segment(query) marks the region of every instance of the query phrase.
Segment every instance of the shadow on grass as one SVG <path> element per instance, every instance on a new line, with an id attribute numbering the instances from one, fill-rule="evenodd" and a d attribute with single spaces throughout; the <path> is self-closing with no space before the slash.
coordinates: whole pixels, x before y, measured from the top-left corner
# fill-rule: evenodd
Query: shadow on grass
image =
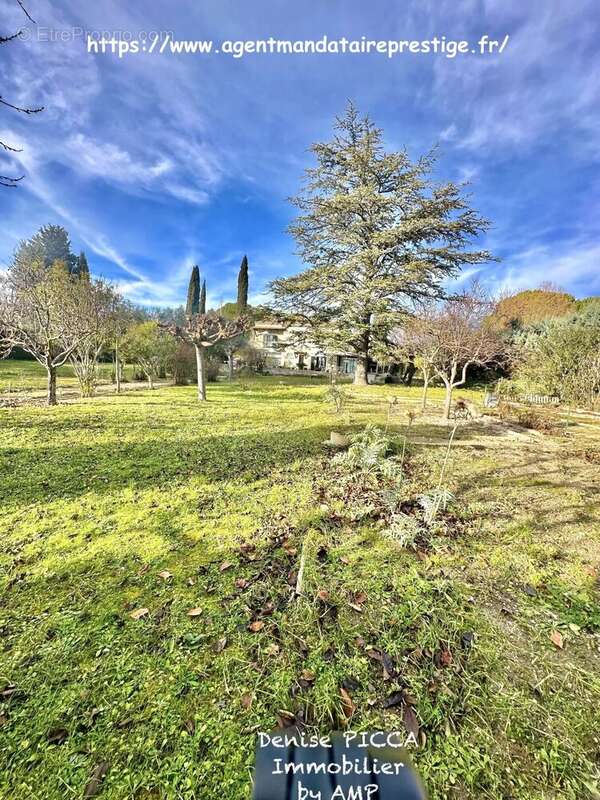
<path id="1" fill-rule="evenodd" d="M 129 487 L 143 488 L 183 481 L 196 474 L 212 481 L 253 481 L 269 475 L 272 470 L 290 464 L 295 460 L 324 453 L 322 442 L 328 438 L 332 426 L 328 424 L 285 431 L 189 436 L 183 439 L 156 438 L 140 442 L 118 442 L 73 446 L 48 446 L 38 445 L 34 448 L 16 448 L 5 451 L 0 466 L 0 502 L 7 508 L 36 502 L 75 498 L 87 492 L 104 493 Z"/>

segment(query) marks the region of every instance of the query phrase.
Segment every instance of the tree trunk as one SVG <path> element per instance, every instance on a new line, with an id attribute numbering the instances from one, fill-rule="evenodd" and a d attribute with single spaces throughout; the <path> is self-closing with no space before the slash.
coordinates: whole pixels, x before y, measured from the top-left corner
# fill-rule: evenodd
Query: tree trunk
<path id="1" fill-rule="evenodd" d="M 233 352 L 230 351 L 228 354 L 228 378 L 230 381 L 233 380 L 234 371 Z"/>
<path id="2" fill-rule="evenodd" d="M 424 374 L 423 377 L 423 386 L 421 402 L 421 410 L 424 412 L 426 409 L 427 398 L 429 381 L 429 377 Z"/>
<path id="3" fill-rule="evenodd" d="M 115 346 L 115 369 L 116 389 L 116 393 L 120 393 L 121 389 L 121 365 L 119 353 L 118 342 Z"/>
<path id="4" fill-rule="evenodd" d="M 358 356 L 357 358 L 356 369 L 354 375 L 354 385 L 368 385 L 367 371 L 368 369 L 368 358 L 365 356 Z"/>
<path id="5" fill-rule="evenodd" d="M 56 367 L 52 366 L 47 366 L 47 406 L 57 405 L 56 382 Z"/>
<path id="6" fill-rule="evenodd" d="M 205 367 L 205 358 L 204 347 L 195 344 L 197 375 L 198 399 L 200 401 L 206 401 Z"/>
<path id="7" fill-rule="evenodd" d="M 445 397 L 444 406 L 443 417 L 448 420 L 450 417 L 451 406 L 452 396 L 452 392 L 453 388 L 452 383 L 446 383 L 446 393 Z"/>
<path id="8" fill-rule="evenodd" d="M 151 372 L 150 371 L 147 375 L 149 387 L 150 390 L 153 390 L 154 386 L 153 381 L 153 377 Z"/>

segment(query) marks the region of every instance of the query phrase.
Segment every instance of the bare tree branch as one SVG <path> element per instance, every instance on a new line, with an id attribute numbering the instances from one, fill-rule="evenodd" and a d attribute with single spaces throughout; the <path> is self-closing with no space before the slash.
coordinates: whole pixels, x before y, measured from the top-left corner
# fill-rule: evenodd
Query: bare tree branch
<path id="1" fill-rule="evenodd" d="M 0 94 L 0 104 L 4 105 L 18 112 L 23 113 L 29 115 L 38 113 L 44 110 L 44 107 L 31 108 L 27 108 L 21 107 L 14 105 L 3 99 L 3 98 Z"/>
<path id="2" fill-rule="evenodd" d="M 37 24 L 35 20 L 33 19 L 25 7 L 22 1 L 23 0 L 17 0 L 17 2 L 26 16 L 33 24 Z"/>

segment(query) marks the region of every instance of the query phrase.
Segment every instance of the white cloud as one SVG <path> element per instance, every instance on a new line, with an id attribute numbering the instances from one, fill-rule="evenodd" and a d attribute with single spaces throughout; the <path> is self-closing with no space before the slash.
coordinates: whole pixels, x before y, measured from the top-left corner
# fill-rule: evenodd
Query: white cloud
<path id="1" fill-rule="evenodd" d="M 587 296 L 600 293 L 600 244 L 581 240 L 573 240 L 558 244 L 533 246 L 522 251 L 507 259 L 503 269 L 493 281 L 500 290 L 512 290 L 537 287 L 544 282 L 552 282 L 564 287 L 568 287 L 578 296 Z"/>

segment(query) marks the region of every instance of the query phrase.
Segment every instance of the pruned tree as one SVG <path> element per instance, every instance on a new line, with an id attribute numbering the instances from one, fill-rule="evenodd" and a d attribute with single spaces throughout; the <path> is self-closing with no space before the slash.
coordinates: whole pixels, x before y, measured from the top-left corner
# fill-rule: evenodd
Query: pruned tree
<path id="1" fill-rule="evenodd" d="M 29 116 L 37 114 L 44 110 L 43 106 L 37 107 L 25 107 L 14 104 L 8 101 L 0 94 L 0 105 L 19 113 Z M 16 176 L 10 176 L 0 175 L 0 186 L 11 188 L 16 188 L 25 175 Z M 18 39 L 22 31 L 20 30 L 6 36 L 0 35 L 0 47 L 8 44 Z M 0 140 L 0 150 L 10 153 L 17 153 L 23 150 Z M 35 23 L 22 1 L 23 0 L 16 0 L 19 6 L 24 14 L 30 22 Z"/>
<path id="2" fill-rule="evenodd" d="M 0 352 L 4 357 L 17 347 L 32 355 L 47 371 L 47 402 L 49 406 L 57 403 L 56 386 L 56 370 L 67 361 L 75 350 L 92 336 L 93 328 L 91 321 L 81 314 L 81 282 L 73 278 L 64 262 L 58 261 L 48 267 L 40 258 L 29 262 L 23 259 L 13 262 L 0 281 Z"/>
<path id="3" fill-rule="evenodd" d="M 469 243 L 488 227 L 488 223 L 471 208 L 460 187 L 454 183 L 436 184 L 431 176 L 436 158 L 431 153 L 412 163 L 405 151 L 385 152 L 381 130 L 349 104 L 345 116 L 336 120 L 333 141 L 312 145 L 317 164 L 306 172 L 305 187 L 292 202 L 301 212 L 289 229 L 296 241 L 299 255 L 308 267 L 298 275 L 273 281 L 270 286 L 278 312 L 292 314 L 298 321 L 310 327 L 312 339 L 325 349 L 357 355 L 355 383 L 366 384 L 369 359 L 379 343 L 387 342 L 390 332 L 401 324 L 415 302 L 443 297 L 443 282 L 457 274 L 463 265 L 479 264 L 492 258 L 486 250 L 468 250 Z"/>
<path id="4" fill-rule="evenodd" d="M 181 326 L 173 324 L 164 326 L 179 339 L 190 344 L 194 347 L 196 357 L 198 396 L 199 401 L 206 401 L 206 350 L 218 344 L 226 342 L 239 336 L 246 330 L 249 323 L 248 317 L 242 313 L 233 319 L 228 319 L 215 312 L 206 312 L 206 283 L 204 280 L 200 294 L 198 314 L 194 312 L 194 306 L 189 304 L 185 323 Z M 195 270 L 191 270 L 190 287 L 196 282 Z M 188 289 L 188 299 L 190 296 L 190 289 Z"/>

